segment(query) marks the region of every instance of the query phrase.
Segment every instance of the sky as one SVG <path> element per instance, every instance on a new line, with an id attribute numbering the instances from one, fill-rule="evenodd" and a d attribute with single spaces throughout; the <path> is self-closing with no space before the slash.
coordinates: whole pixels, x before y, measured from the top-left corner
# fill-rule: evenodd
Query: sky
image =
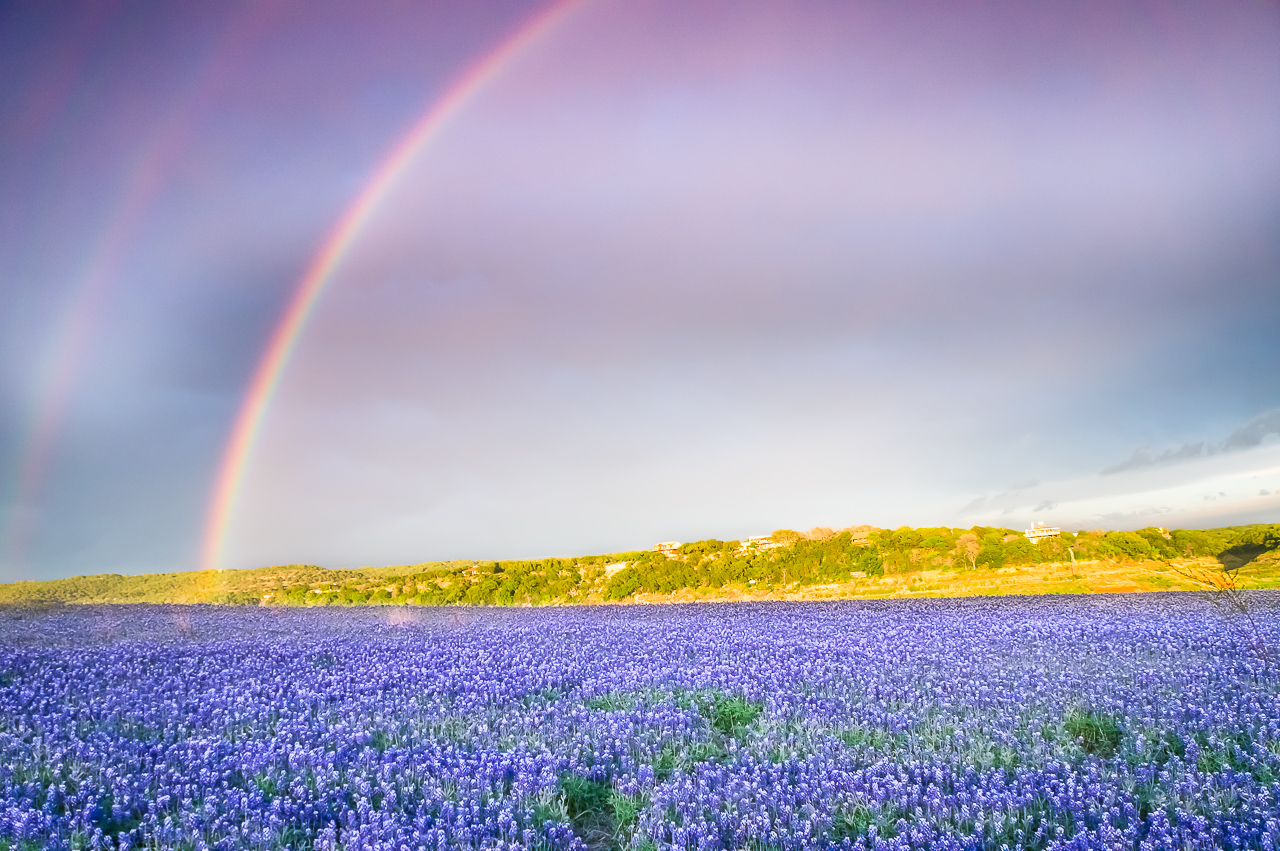
<path id="1" fill-rule="evenodd" d="M 1160 3 L 616 2 L 605 0 L 310 4 L 280 2 L 7 4 L 0 8 L 0 581 L 300 563 L 339 568 L 461 558 L 521 558 L 637 550 L 665 540 L 727 539 L 816 526 L 1205 527 L 1280 519 L 1280 6 L 1254 2 Z"/>

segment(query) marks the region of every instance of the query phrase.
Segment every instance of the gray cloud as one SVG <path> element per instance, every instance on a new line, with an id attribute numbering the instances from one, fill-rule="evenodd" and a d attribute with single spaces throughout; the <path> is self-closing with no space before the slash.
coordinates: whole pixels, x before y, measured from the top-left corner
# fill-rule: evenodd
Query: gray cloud
<path id="1" fill-rule="evenodd" d="M 1222 443 L 1212 444 L 1203 441 L 1156 453 L 1146 448 L 1136 448 L 1129 459 L 1101 470 L 1101 475 L 1109 475 L 1135 469 L 1178 462 L 1215 454 L 1251 448 L 1261 444 L 1271 435 L 1280 435 L 1280 408 L 1274 408 L 1257 415 L 1231 433 Z"/>
<path id="2" fill-rule="evenodd" d="M 1136 519 L 1149 517 L 1172 513 L 1173 509 L 1167 506 L 1161 506 L 1126 512 L 1110 512 L 1099 515 L 1099 519 L 1119 527 L 1129 525 Z"/>
<path id="3" fill-rule="evenodd" d="M 1040 484 L 1039 479 L 1028 479 L 1013 484 L 1007 490 L 990 495 L 982 495 L 973 499 L 960 510 L 961 515 L 969 514 L 980 510 L 990 504 L 1000 502 L 1010 497 L 1014 497 L 1021 492 L 1036 487 Z M 1035 511 L 1054 508 L 1057 504 L 1045 501 Z M 1006 508 L 1004 514 L 1010 513 L 1013 509 Z"/>
<path id="4" fill-rule="evenodd" d="M 1275 408 L 1258 415 L 1232 433 L 1223 444 L 1223 450 L 1239 449 L 1253 447 L 1262 443 L 1264 439 L 1272 435 L 1280 435 L 1280 408 Z"/>
<path id="5" fill-rule="evenodd" d="M 1100 472 L 1104 475 L 1109 475 L 1133 469 L 1168 463 L 1200 457 L 1205 454 L 1205 445 L 1202 441 L 1194 444 L 1186 444 L 1175 450 L 1169 450 L 1156 454 L 1145 448 L 1136 448 L 1129 459 L 1112 466 L 1105 468 Z"/>

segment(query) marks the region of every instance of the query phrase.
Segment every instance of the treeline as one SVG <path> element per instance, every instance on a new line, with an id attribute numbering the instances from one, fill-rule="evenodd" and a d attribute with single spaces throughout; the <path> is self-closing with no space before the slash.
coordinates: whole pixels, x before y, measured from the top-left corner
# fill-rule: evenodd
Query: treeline
<path id="1" fill-rule="evenodd" d="M 204 603 L 240 605 L 261 603 L 265 595 L 283 586 L 317 587 L 351 585 L 358 586 L 378 581 L 387 568 L 367 568 L 359 570 L 334 570 L 312 565 L 294 564 L 248 570 L 200 571 L 134 575 L 104 574 L 45 581 L 21 581 L 0 586 L 0 604 L 27 605 L 46 603 Z M 447 562 L 413 566 L 419 573 L 447 569 L 470 563 Z"/>
<path id="2" fill-rule="evenodd" d="M 264 603 L 287 605 L 534 605 L 599 601 L 591 592 L 603 587 L 611 565 L 619 559 L 639 559 L 646 553 L 624 553 L 610 555 L 534 560 L 468 563 L 445 570 L 383 576 L 374 581 L 323 584 L 318 587 L 300 583 L 278 587 L 265 596 Z"/>
<path id="3" fill-rule="evenodd" d="M 685 544 L 670 556 L 652 551 L 534 560 L 426 563 L 414 566 L 335 570 L 308 565 L 289 565 L 246 571 L 211 571 L 135 576 L 104 575 L 0 585 L 0 604 L 148 602 L 307 606 L 396 605 L 535 605 L 622 601 L 644 594 L 667 594 L 684 589 L 734 589 L 760 591 L 811 585 L 867 582 L 883 576 L 931 570 L 980 571 L 1012 566 L 1096 560 L 1143 562 L 1214 556 L 1230 567 L 1280 547 L 1280 524 L 1202 530 L 1068 531 L 1033 543 L 1020 531 L 1000 527 L 875 529 L 869 526 L 837 531 L 819 528 L 806 533 L 779 529 L 765 542 L 706 540 Z"/>
<path id="4" fill-rule="evenodd" d="M 962 570 L 998 569 L 1007 565 L 1026 565 L 1102 559 L 1142 561 L 1217 556 L 1238 551 L 1265 551 L 1280 546 L 1279 525 L 1208 530 L 1175 530 L 1171 532 L 1152 527 L 1134 532 L 1066 532 L 1034 543 L 1016 530 L 993 527 L 875 530 L 858 538 L 850 531 L 802 536 L 784 529 L 774 533 L 774 540 L 792 540 L 782 548 L 745 551 L 738 542 L 706 541 L 684 545 L 677 560 L 648 552 L 610 578 L 606 591 L 608 599 L 623 599 L 636 593 L 667 593 L 681 588 L 720 587 L 735 584 L 776 586 L 797 583 L 804 585 L 850 582 L 861 578 L 939 569 Z"/>
<path id="5" fill-rule="evenodd" d="M 534 605 L 628 600 L 639 594 L 667 594 L 683 589 L 771 589 L 784 586 L 844 583 L 923 570 L 993 570 L 1006 566 L 1072 562 L 1078 560 L 1148 561 L 1180 558 L 1250 556 L 1280 547 L 1280 525 L 1168 531 L 1152 527 L 1132 532 L 1065 532 L 1033 544 L 1022 532 L 998 527 L 866 529 L 835 532 L 818 528 L 805 535 L 788 529 L 775 532 L 769 547 L 744 546 L 742 542 L 710 539 L 682 545 L 672 556 L 646 551 L 574 558 L 527 561 L 490 561 L 429 572 L 387 576 L 377 581 L 315 587 L 301 584 L 274 589 L 265 603 L 289 605 Z"/>

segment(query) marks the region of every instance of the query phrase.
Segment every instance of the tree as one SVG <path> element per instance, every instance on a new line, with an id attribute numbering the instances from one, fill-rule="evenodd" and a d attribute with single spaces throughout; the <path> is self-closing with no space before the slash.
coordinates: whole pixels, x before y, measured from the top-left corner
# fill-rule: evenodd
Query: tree
<path id="1" fill-rule="evenodd" d="M 884 576 L 883 559 L 878 549 L 874 547 L 863 548 L 859 556 L 857 564 L 857 569 L 869 576 Z"/>
<path id="2" fill-rule="evenodd" d="M 1147 559 L 1157 557 L 1157 553 L 1150 543 L 1143 537 L 1133 532 L 1121 531 L 1107 532 L 1104 536 L 1104 540 L 1121 554 L 1136 559 Z"/>
<path id="3" fill-rule="evenodd" d="M 1230 564 L 1223 562 L 1215 568 L 1197 564 L 1174 565 L 1174 570 L 1178 575 L 1194 584 L 1200 589 L 1198 595 L 1209 602 L 1224 615 L 1243 620 L 1247 626 L 1254 653 L 1264 660 L 1269 654 L 1269 648 L 1265 637 L 1256 620 L 1252 607 L 1244 589 L 1240 586 L 1238 574 L 1243 563 Z"/>
<path id="4" fill-rule="evenodd" d="M 1007 560 L 1015 564 L 1031 564 L 1037 561 L 1039 553 L 1036 545 L 1020 534 L 1015 539 L 1004 544 L 1003 549 Z"/>
<path id="5" fill-rule="evenodd" d="M 1261 554 L 1280 548 L 1280 524 L 1248 528 L 1221 543 L 1231 543 L 1217 554 L 1218 566 L 1211 566 L 1195 563 L 1170 564 L 1178 575 L 1200 588 L 1200 596 L 1224 614 L 1245 623 L 1255 654 L 1265 660 L 1270 654 L 1270 648 L 1258 623 L 1249 597 L 1239 581 L 1240 570 Z M 1172 536 L 1175 547 L 1182 547 L 1186 539 L 1180 541 L 1177 529 Z M 1204 546 L 1205 541 L 1196 542 Z"/>

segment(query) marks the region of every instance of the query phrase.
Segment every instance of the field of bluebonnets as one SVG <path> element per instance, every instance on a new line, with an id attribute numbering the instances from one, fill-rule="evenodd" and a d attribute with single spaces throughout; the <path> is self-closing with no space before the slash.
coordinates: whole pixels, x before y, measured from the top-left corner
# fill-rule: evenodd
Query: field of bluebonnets
<path id="1" fill-rule="evenodd" d="M 992 848 L 1270 849 L 1280 844 L 1280 665 L 1268 649 L 1280 645 L 1277 598 L 1257 594 L 1252 628 L 1191 595 L 557 609 L 414 609 L 276 610 L 206 607 L 74 607 L 0 612 L 0 848 L 363 849 L 711 849 Z"/>

